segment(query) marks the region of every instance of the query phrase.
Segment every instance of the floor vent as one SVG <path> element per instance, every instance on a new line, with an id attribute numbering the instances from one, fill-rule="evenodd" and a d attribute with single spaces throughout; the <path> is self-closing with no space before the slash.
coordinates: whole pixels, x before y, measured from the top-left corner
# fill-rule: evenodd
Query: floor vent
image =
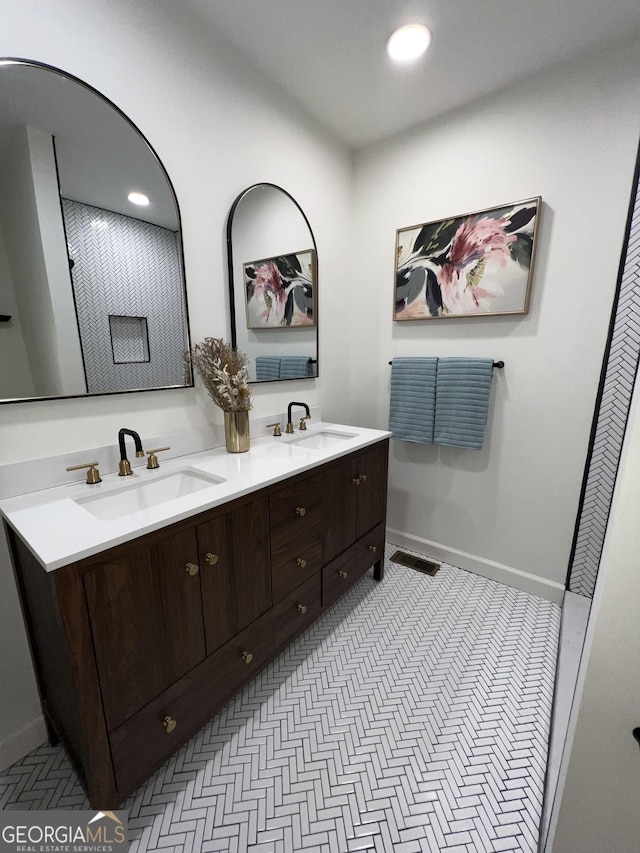
<path id="1" fill-rule="evenodd" d="M 398 564 L 412 569 L 431 576 L 434 576 L 440 567 L 440 564 L 418 557 L 412 555 L 402 551 L 397 551 L 390 557 L 391 561 Z"/>

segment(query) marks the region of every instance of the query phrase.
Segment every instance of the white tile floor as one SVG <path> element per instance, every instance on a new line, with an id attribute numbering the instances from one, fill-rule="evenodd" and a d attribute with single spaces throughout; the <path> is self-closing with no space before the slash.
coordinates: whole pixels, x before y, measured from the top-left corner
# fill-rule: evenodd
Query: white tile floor
<path id="1" fill-rule="evenodd" d="M 535 851 L 537 846 L 560 616 L 558 606 L 445 564 L 434 578 L 389 563 L 392 546 L 388 546 L 385 581 L 375 584 L 370 573 L 241 692 L 127 801 L 133 851 L 268 853 L 367 851 L 477 853 L 488 851 Z M 0 776 L 0 809 L 89 807 L 61 748 L 43 746 Z"/>

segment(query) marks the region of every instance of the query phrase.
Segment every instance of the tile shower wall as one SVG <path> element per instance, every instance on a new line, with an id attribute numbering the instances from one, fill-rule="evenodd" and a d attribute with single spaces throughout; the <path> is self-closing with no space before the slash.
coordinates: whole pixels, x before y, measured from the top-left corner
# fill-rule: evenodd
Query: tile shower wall
<path id="1" fill-rule="evenodd" d="M 631 209 L 626 243 L 623 247 L 621 271 L 617 300 L 614 306 L 610 336 L 605 356 L 603 380 L 595 414 L 591 445 L 587 465 L 570 567 L 569 590 L 592 598 L 598 571 L 629 410 L 640 354 L 640 182 L 640 154 L 635 177 L 635 191 Z"/>
<path id="2" fill-rule="evenodd" d="M 63 211 L 70 256 L 73 261 L 72 278 L 88 392 L 92 393 L 160 387 L 184 384 L 183 354 L 188 347 L 184 323 L 185 309 L 177 234 L 169 230 L 119 214 L 63 198 Z M 140 362 L 138 357 L 130 363 L 114 363 L 109 316 L 147 318 L 149 361 Z"/>

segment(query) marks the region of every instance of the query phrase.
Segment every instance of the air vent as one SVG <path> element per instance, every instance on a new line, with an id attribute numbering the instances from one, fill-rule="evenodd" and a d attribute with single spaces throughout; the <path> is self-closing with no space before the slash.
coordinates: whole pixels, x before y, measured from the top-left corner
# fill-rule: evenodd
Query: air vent
<path id="1" fill-rule="evenodd" d="M 390 561 L 433 577 L 440 568 L 440 564 L 412 555 L 402 551 L 397 551 L 391 556 Z"/>

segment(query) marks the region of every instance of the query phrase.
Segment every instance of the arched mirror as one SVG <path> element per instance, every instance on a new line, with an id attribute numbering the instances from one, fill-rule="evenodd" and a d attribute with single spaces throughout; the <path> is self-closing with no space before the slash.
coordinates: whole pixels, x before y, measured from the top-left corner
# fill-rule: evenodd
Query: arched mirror
<path id="1" fill-rule="evenodd" d="M 232 344 L 248 356 L 251 382 L 256 382 L 317 377 L 318 373 L 317 314 L 317 292 L 318 286 L 316 244 L 310 225 L 301 207 L 289 193 L 274 184 L 263 183 L 250 186 L 240 194 L 232 206 L 227 223 L 227 239 L 230 293 Z"/>
<path id="2" fill-rule="evenodd" d="M 177 387 L 193 384 L 183 365 L 189 339 L 178 204 L 170 180 L 150 144 L 122 112 L 93 88 L 63 71 L 30 60 L 0 59 L 0 366 L 0 401 L 61 398 Z"/>

